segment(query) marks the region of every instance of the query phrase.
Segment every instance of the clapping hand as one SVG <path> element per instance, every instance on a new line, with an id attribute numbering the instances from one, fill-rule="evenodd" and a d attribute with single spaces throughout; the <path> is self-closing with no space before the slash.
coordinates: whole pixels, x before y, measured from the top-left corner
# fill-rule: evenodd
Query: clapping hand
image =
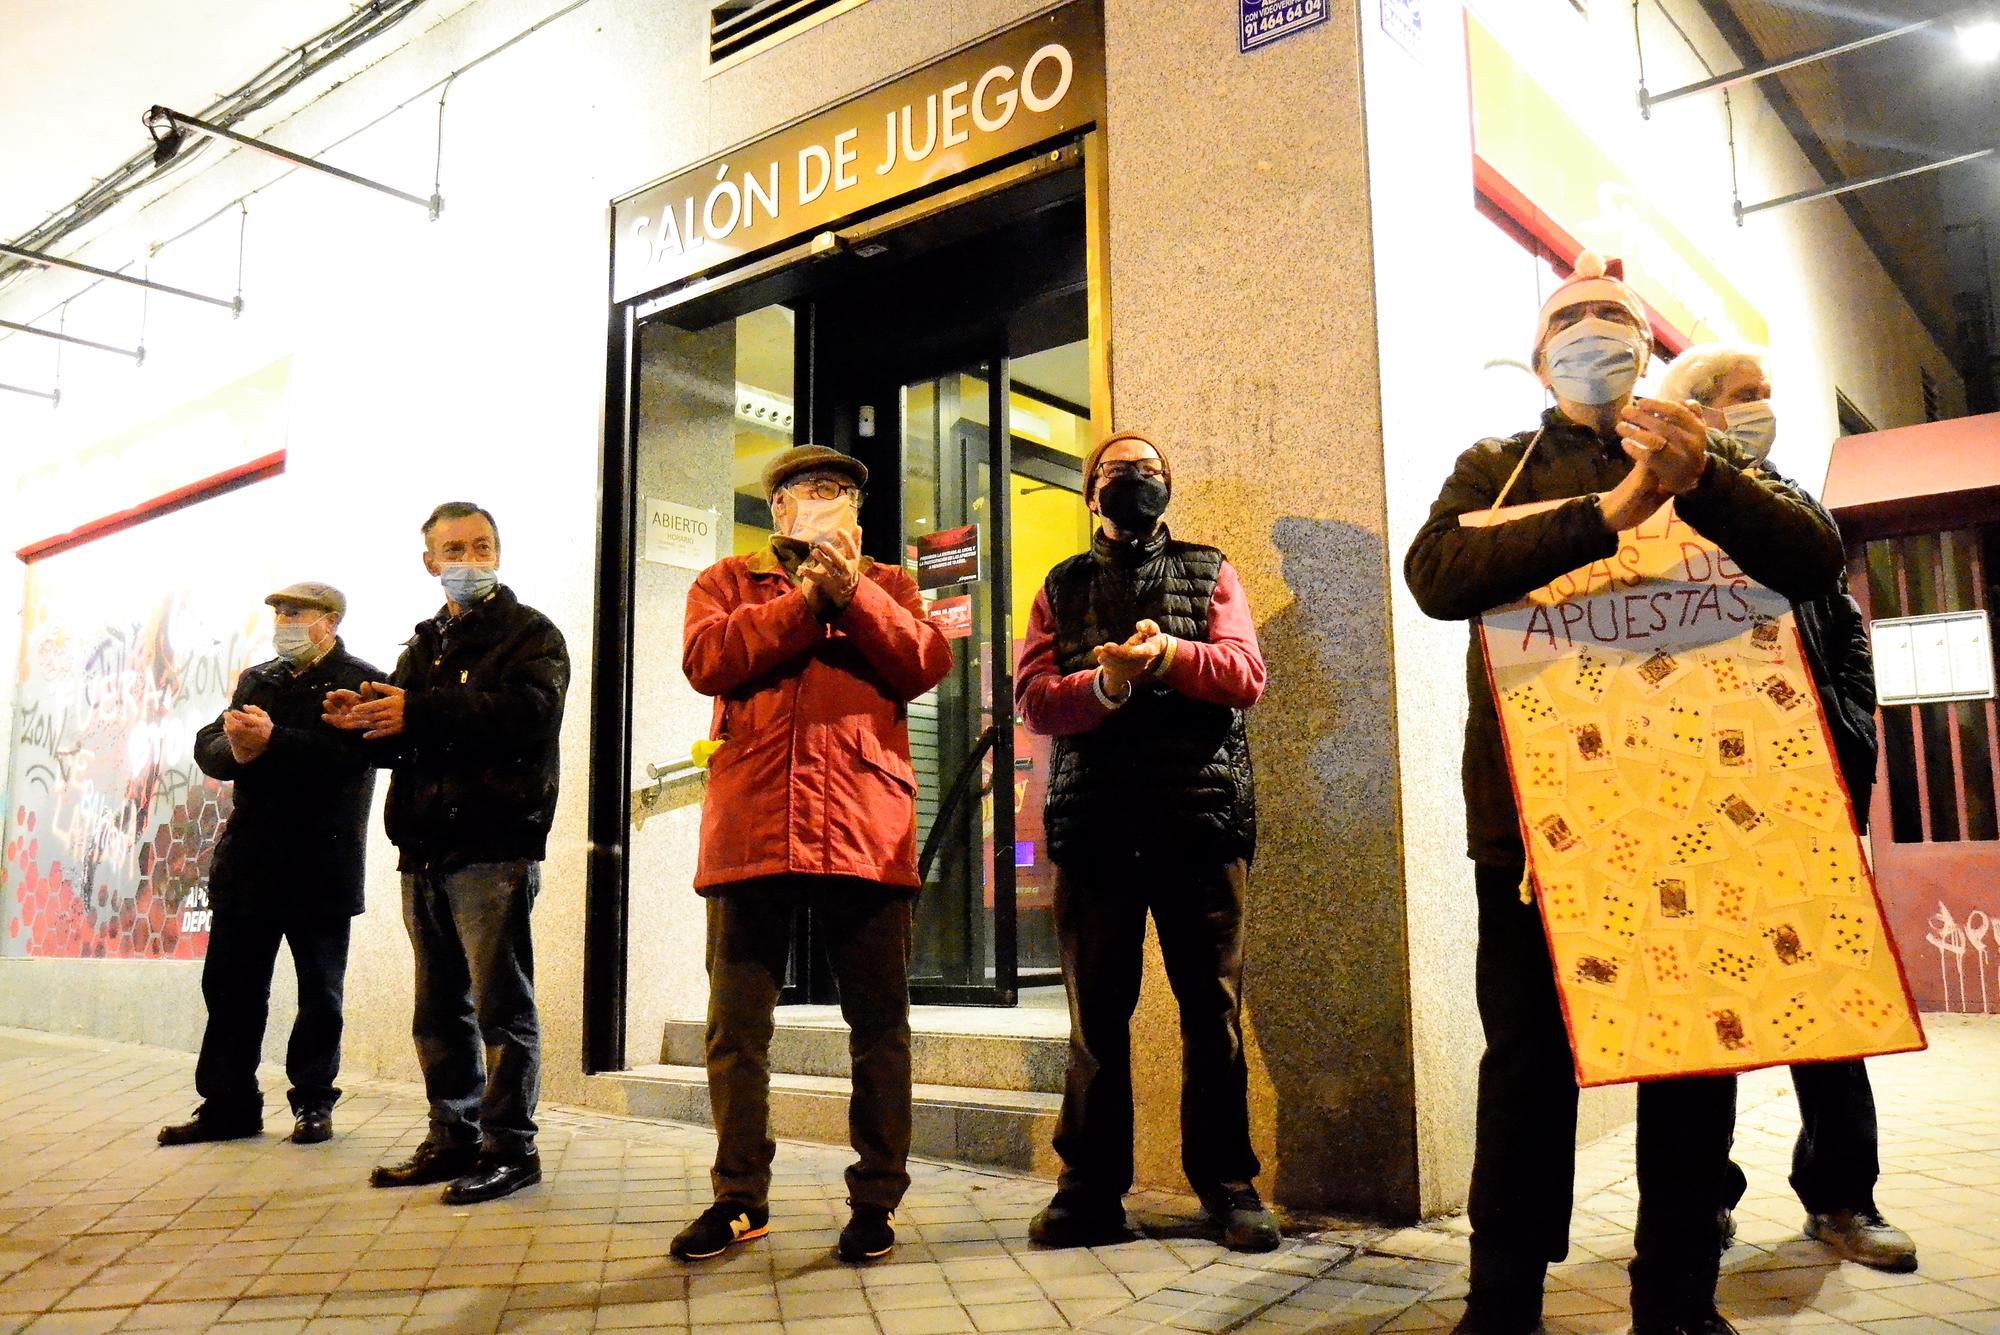
<path id="1" fill-rule="evenodd" d="M 375 740 L 399 735 L 404 729 L 405 694 L 402 688 L 383 682 L 364 682 L 359 691 L 337 690 L 328 693 L 323 702 L 323 722 L 341 730 L 362 732 L 364 740 Z"/>
<path id="2" fill-rule="evenodd" d="M 810 558 L 799 567 L 799 579 L 809 601 L 814 603 L 816 611 L 826 609 L 836 612 L 844 610 L 852 598 L 859 582 L 861 565 L 860 534 L 858 529 L 845 529 L 816 545 Z"/>
<path id="3" fill-rule="evenodd" d="M 1651 475 L 1659 489 L 1671 495 L 1685 494 L 1697 484 L 1708 466 L 1708 429 L 1699 414 L 1687 405 L 1643 397 L 1634 401 L 1622 411 L 1616 428 L 1628 456 Z"/>
<path id="4" fill-rule="evenodd" d="M 273 732 L 273 722 L 266 710 L 254 705 L 226 710 L 222 718 L 223 731 L 233 758 L 240 764 L 247 764 L 258 758 L 267 747 Z"/>
<path id="5" fill-rule="evenodd" d="M 1121 643 L 1106 642 L 1092 652 L 1102 674 L 1106 694 L 1116 696 L 1125 694 L 1133 680 L 1152 671 L 1166 650 L 1168 640 L 1156 622 L 1146 618 L 1137 623 L 1133 635 Z"/>

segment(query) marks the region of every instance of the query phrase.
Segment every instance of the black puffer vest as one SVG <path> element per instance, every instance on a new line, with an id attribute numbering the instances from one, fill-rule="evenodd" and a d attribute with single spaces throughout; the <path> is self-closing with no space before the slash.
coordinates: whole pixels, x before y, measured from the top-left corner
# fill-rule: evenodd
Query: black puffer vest
<path id="1" fill-rule="evenodd" d="M 1133 683 L 1133 698 L 1090 731 L 1054 739 L 1044 823 L 1051 857 L 1058 865 L 1130 857 L 1139 850 L 1216 861 L 1251 858 L 1255 843 L 1255 802 L 1244 711 L 1192 699 L 1147 678 Z M 1195 643 L 1208 639 L 1208 612 L 1224 558 L 1218 549 L 1172 540 L 1163 525 L 1144 543 L 1119 543 L 1097 534 L 1091 551 L 1057 564 L 1044 585 L 1055 624 L 1057 665 L 1064 674 L 1094 669 L 1093 649 L 1129 638 L 1139 620 L 1151 618 L 1168 634 Z"/>

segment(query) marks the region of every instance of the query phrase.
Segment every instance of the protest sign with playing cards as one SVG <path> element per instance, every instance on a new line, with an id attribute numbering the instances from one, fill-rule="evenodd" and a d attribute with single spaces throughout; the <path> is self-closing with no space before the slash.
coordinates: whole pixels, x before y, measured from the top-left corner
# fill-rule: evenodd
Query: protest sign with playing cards
<path id="1" fill-rule="evenodd" d="M 1670 505 L 1621 539 L 1618 556 L 1574 572 L 1479 621 L 1484 650 L 1580 1083 L 1586 1086 L 1922 1049 L 1926 1042 L 1873 882 L 1788 600 L 1750 579 L 1717 547 L 1678 519 Z M 1465 522 L 1506 522 L 1504 510 Z"/>

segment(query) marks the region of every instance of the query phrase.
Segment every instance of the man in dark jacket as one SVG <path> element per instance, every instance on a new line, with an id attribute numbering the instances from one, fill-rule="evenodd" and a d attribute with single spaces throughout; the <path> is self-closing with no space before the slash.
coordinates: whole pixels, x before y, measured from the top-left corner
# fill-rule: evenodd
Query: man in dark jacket
<path id="1" fill-rule="evenodd" d="M 1113 1240 L 1124 1233 L 1123 1196 L 1134 1180 L 1130 1023 L 1140 995 L 1145 924 L 1151 912 L 1181 1019 L 1183 1050 L 1181 1129 L 1184 1172 L 1228 1247 L 1261 1252 L 1278 1246 L 1278 1227 L 1253 1186 L 1260 1167 L 1250 1139 L 1241 1015 L 1245 894 L 1255 842 L 1255 810 L 1245 713 L 1261 696 L 1266 674 L 1243 589 L 1220 550 L 1174 540 L 1161 520 L 1171 494 L 1171 472 L 1154 442 L 1124 432 L 1100 443 L 1084 461 L 1085 501 L 1101 523 L 1090 551 L 1056 565 L 1034 603 L 1016 677 L 1016 708 L 1028 728 L 1055 738 L 1044 820 L 1056 876 L 1054 912 L 1072 1023 L 1065 1094 L 1054 1146 L 1064 1164 L 1055 1198 L 1030 1224 L 1031 1240 L 1052 1247 Z"/>
<path id="2" fill-rule="evenodd" d="M 423 526 L 425 568 L 441 580 L 447 603 L 436 616 L 417 625 L 389 683 L 370 682 L 358 692 L 335 692 L 326 699 L 327 720 L 384 746 L 378 761 L 394 768 L 386 812 L 387 835 L 399 847 L 406 923 L 416 963 L 413 1033 L 431 1107 L 429 1134 L 406 1162 L 375 1168 L 371 1183 L 383 1187 L 449 1182 L 443 1198 L 453 1204 L 495 1199 L 536 1183 L 542 1175 L 534 1141 L 540 1058 L 530 917 L 558 791 L 558 735 L 571 668 L 559 629 L 498 582 L 499 540 L 491 514 L 468 502 L 437 506 Z"/>
<path id="3" fill-rule="evenodd" d="M 1798 601 L 1828 588 L 1844 564 L 1838 534 L 1819 508 L 1782 483 L 1757 473 L 1741 447 L 1706 426 L 1686 405 L 1632 396 L 1652 345 L 1645 308 L 1611 263 L 1587 252 L 1541 312 L 1533 346 L 1535 369 L 1557 400 L 1537 429 L 1481 442 L 1462 454 L 1406 557 L 1405 576 L 1420 607 L 1435 618 L 1468 620 L 1517 600 L 1569 572 L 1616 555 L 1620 533 L 1674 500 L 1679 518 L 1726 552 L 1748 576 Z M 1462 773 L 1479 914 L 1476 998 L 1487 1043 L 1480 1067 L 1471 1191 L 1472 1269 L 1464 1332 L 1530 1332 L 1539 1326 L 1545 1267 L 1567 1255 L 1578 1091 L 1540 912 L 1522 897 L 1526 854 L 1476 629 L 1467 652 L 1468 717 Z M 1717 1216 L 1735 1103 L 1733 1077 L 1648 1080 L 1638 1090 L 1637 1170 L 1640 1201 L 1632 1276 L 1633 1329 L 1640 1335 L 1731 1332 L 1713 1304 L 1719 1262 Z M 1461 522 L 1498 506 L 1524 507 L 1489 524 Z"/>
<path id="4" fill-rule="evenodd" d="M 246 669 L 238 679 L 229 709 L 197 733 L 194 759 L 205 775 L 234 784 L 234 807 L 216 845 L 208 888 L 213 917 L 202 982 L 208 1018 L 196 1072 L 196 1088 L 204 1101 L 189 1121 L 160 1128 L 159 1143 L 172 1145 L 255 1136 L 262 1131 L 262 1095 L 255 1077 L 268 1016 L 269 993 L 279 943 L 288 944 L 297 977 L 297 1012 L 286 1055 L 296 1143 L 319 1143 L 331 1138 L 342 1027 L 342 996 L 352 917 L 362 912 L 365 829 L 374 783 L 373 766 L 358 741 L 323 724 L 320 701 L 328 690 L 355 688 L 379 671 L 348 653 L 336 633 L 347 604 L 339 589 L 309 581 L 282 588 L 265 599 L 275 612 L 274 642 L 280 657 Z"/>
<path id="5" fill-rule="evenodd" d="M 1856 1262 L 1894 1272 L 1917 1269 L 1914 1240 L 1883 1217 L 1873 1195 L 1879 1172 L 1877 1112 L 1865 1064 L 1854 1061 L 1803 1063 L 1790 1068 L 1801 1117 L 1790 1182 L 1807 1213 L 1805 1232 Z M 1817 597 L 1793 607 L 1805 654 L 1823 703 L 1842 776 L 1860 829 L 1866 831 L 1879 747 L 1875 724 L 1876 690 L 1867 628 L 1843 575 Z M 1767 461 L 1778 430 L 1765 351 L 1726 343 L 1693 346 L 1677 358 L 1661 384 L 1661 397 L 1698 405 L 1713 426 L 1731 435 L 1769 476 L 1779 476 Z M 1721 1234 L 1725 1245 L 1735 1234 L 1733 1211 L 1748 1187 L 1743 1170 L 1731 1161 L 1726 1173 Z"/>

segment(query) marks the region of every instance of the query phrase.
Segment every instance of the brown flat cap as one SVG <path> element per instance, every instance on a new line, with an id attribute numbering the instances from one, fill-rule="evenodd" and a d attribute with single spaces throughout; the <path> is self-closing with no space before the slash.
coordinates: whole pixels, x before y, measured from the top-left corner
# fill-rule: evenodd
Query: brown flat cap
<path id="1" fill-rule="evenodd" d="M 284 604 L 320 609 L 331 613 L 337 618 L 343 618 L 348 604 L 344 594 L 333 586 L 322 582 L 302 581 L 287 586 L 268 595 L 264 602 L 274 607 Z"/>
<path id="2" fill-rule="evenodd" d="M 780 453 L 767 463 L 761 476 L 767 501 L 773 498 L 777 490 L 796 475 L 811 471 L 827 471 L 847 476 L 856 487 L 866 488 L 869 471 L 859 460 L 826 447 L 812 444 L 802 444 Z"/>

